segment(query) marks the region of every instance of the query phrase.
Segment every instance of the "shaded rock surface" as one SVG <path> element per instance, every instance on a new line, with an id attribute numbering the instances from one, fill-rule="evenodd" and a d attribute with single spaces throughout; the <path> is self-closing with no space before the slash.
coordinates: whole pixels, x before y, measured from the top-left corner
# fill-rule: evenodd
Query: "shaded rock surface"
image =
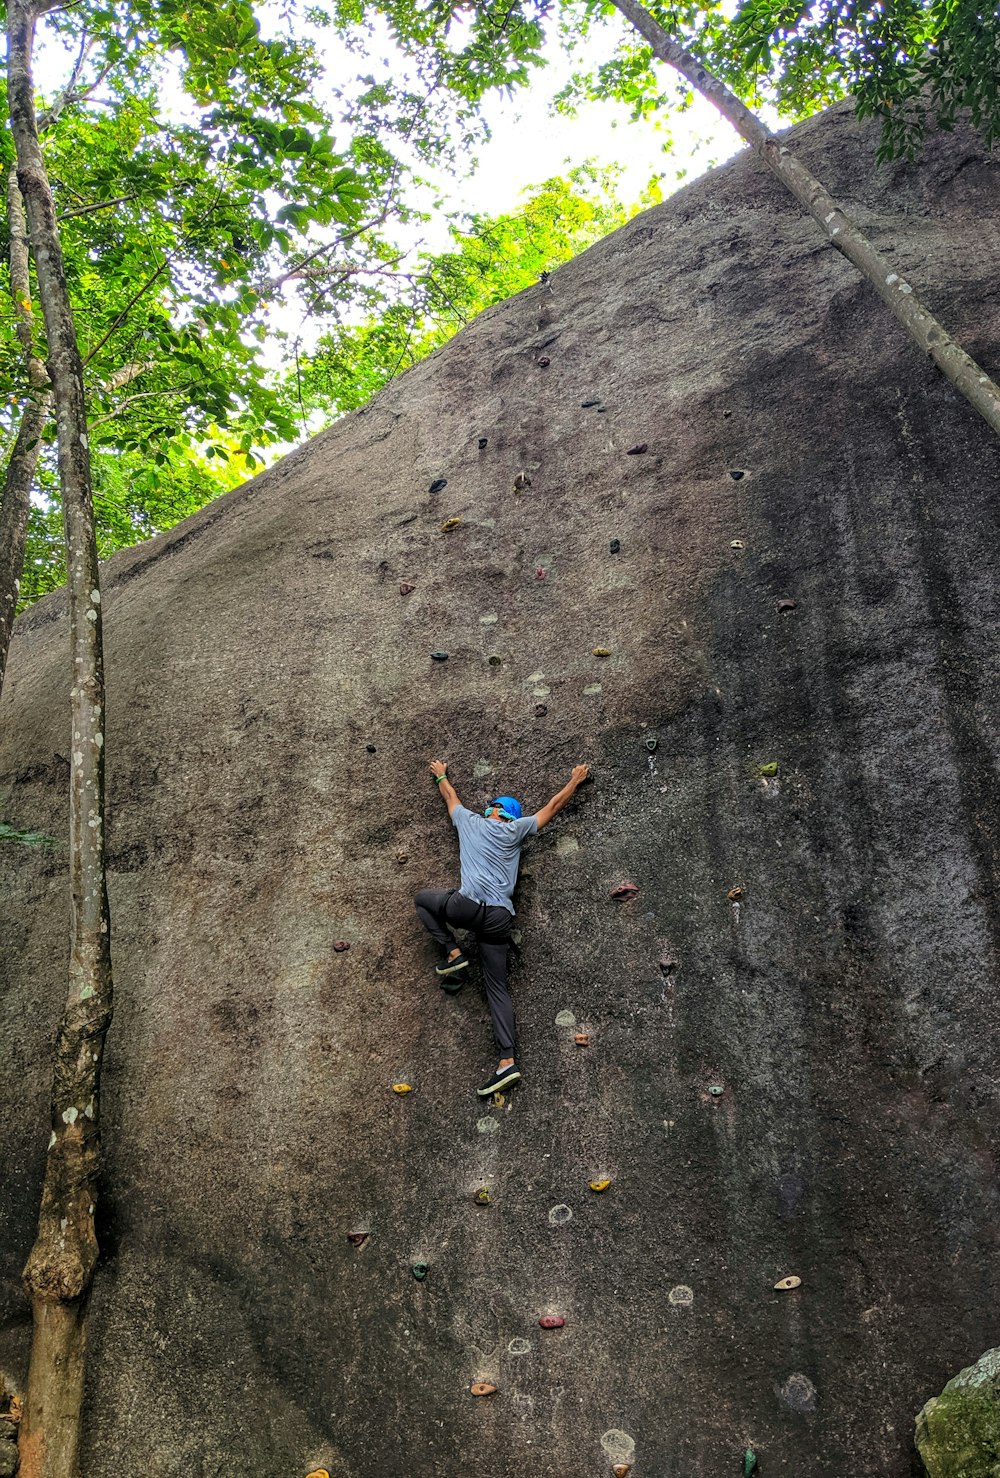
<path id="1" fill-rule="evenodd" d="M 931 1398 L 919 1414 L 916 1423 L 916 1443 L 928 1478 L 996 1478 L 1000 1471 L 1000 1349 L 988 1350 L 973 1366 L 962 1371 L 947 1384 L 940 1396 Z"/>
<path id="2" fill-rule="evenodd" d="M 912 1414 L 966 1358 L 994 1342 L 998 1293 L 998 743 L 1000 444 L 902 336 L 873 295 L 752 157 L 717 171 L 477 322 L 370 404 L 241 489 L 105 569 L 111 884 L 117 1005 L 104 1082 L 106 1163 L 87 1393 L 86 1478 L 120 1475 L 458 1475 L 587 1478 L 628 1462 L 638 1478 L 717 1478 L 754 1448 L 767 1475 L 910 1475 Z M 841 108 L 797 130 L 803 153 L 986 366 L 1000 370 L 998 170 L 965 133 L 933 139 L 924 161 L 874 173 L 874 138 Z M 478 976 L 455 998 L 440 992 L 410 901 L 416 887 L 456 882 L 454 840 L 424 761 L 441 754 L 470 806 L 509 791 L 534 810 L 586 759 L 596 778 L 525 856 L 514 972 L 524 1083 L 498 1107 L 473 1093 L 494 1060 Z M 3 851 L 4 1031 L 0 1048 L 0 1367 L 24 1370 L 30 1329 L 18 1276 L 33 1235 L 44 1154 L 50 1050 L 65 988 L 66 852 Z M 0 718 L 0 796 L 16 825 L 65 835 L 67 632 L 58 594 L 18 622 Z M 545 1336 L 537 1319 L 557 1309 L 567 1327 Z M 627 877 L 638 896 L 608 896 Z"/>

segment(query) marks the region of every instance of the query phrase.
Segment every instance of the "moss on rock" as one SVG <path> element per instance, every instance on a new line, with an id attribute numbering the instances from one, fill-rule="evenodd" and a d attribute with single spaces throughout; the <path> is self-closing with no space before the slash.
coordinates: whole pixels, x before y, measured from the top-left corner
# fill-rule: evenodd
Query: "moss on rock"
<path id="1" fill-rule="evenodd" d="M 963 1370 L 946 1385 L 942 1394 L 929 1400 L 917 1417 L 915 1441 L 928 1478 L 1000 1478 L 1000 1348 L 987 1351 L 974 1365 Z"/>

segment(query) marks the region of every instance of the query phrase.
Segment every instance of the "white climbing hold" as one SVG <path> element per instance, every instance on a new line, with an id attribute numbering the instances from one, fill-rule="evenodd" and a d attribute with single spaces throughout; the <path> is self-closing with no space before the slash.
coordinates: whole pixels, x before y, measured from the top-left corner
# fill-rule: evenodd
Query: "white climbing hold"
<path id="1" fill-rule="evenodd" d="M 557 1026 L 574 1026 L 576 1023 L 576 1018 L 573 1012 L 567 1008 L 559 1011 L 554 1020 Z"/>
<path id="2" fill-rule="evenodd" d="M 484 1117 L 477 1120 L 477 1129 L 480 1134 L 489 1134 L 497 1132 L 499 1127 L 498 1121 L 491 1117 Z"/>
<path id="3" fill-rule="evenodd" d="M 68 1125 L 73 1125 L 79 1116 L 79 1111 L 74 1107 L 70 1107 L 63 1111 L 61 1117 L 64 1123 Z"/>
<path id="4" fill-rule="evenodd" d="M 694 1299 L 693 1289 L 686 1285 L 677 1285 L 669 1291 L 668 1300 L 673 1307 L 689 1307 L 693 1305 Z"/>

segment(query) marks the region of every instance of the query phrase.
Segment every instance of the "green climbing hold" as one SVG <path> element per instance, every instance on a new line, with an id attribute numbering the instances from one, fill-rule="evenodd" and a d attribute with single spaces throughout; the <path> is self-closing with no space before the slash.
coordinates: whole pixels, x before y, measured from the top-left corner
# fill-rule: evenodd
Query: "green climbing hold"
<path id="1" fill-rule="evenodd" d="M 744 1455 L 743 1464 L 743 1478 L 751 1478 L 758 1466 L 758 1460 L 753 1448 L 747 1448 Z"/>
<path id="2" fill-rule="evenodd" d="M 658 746 L 658 740 L 654 737 L 651 736 L 646 738 L 645 743 L 646 750 L 651 753 L 655 752 Z"/>
<path id="3" fill-rule="evenodd" d="M 724 1086 L 717 1083 L 708 1084 L 708 1088 L 707 1090 L 710 1096 L 717 1097 L 721 1097 L 724 1092 Z"/>
<path id="4" fill-rule="evenodd" d="M 779 764 L 777 761 L 771 761 L 757 766 L 757 775 L 762 778 L 773 778 L 778 774 Z"/>
<path id="5" fill-rule="evenodd" d="M 447 661 L 449 655 L 446 651 L 440 650 L 433 650 L 431 653 L 432 660 L 439 662 Z"/>
<path id="6" fill-rule="evenodd" d="M 426 1279 L 428 1270 L 427 1264 L 417 1262 L 411 1265 L 411 1271 L 414 1278 L 418 1281 L 422 1281 Z"/>
<path id="7" fill-rule="evenodd" d="M 481 1206 L 487 1206 L 491 1204 L 491 1198 L 488 1188 L 484 1187 L 479 1188 L 474 1194 L 473 1199 L 475 1204 Z"/>

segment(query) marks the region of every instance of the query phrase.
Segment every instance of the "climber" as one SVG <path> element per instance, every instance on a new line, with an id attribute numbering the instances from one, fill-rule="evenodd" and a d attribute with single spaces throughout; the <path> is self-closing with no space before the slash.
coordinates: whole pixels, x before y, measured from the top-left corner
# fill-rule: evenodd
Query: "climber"
<path id="1" fill-rule="evenodd" d="M 447 775 L 447 763 L 434 759 L 429 765 L 458 834 L 460 854 L 460 889 L 445 890 L 424 889 L 415 896 L 417 916 L 445 953 L 436 971 L 443 989 L 453 994 L 461 988 L 461 972 L 469 967 L 469 959 L 456 944 L 451 928 L 472 931 L 478 943 L 486 991 L 496 1041 L 501 1053 L 498 1068 L 477 1091 L 483 1098 L 521 1079 L 515 1060 L 515 1030 L 513 1006 L 507 983 L 507 959 L 514 914 L 512 901 L 522 845 L 565 806 L 589 775 L 588 765 L 574 766 L 570 781 L 533 816 L 523 817 L 520 803 L 511 796 L 497 796 L 486 808 L 484 817 L 465 809 Z"/>

